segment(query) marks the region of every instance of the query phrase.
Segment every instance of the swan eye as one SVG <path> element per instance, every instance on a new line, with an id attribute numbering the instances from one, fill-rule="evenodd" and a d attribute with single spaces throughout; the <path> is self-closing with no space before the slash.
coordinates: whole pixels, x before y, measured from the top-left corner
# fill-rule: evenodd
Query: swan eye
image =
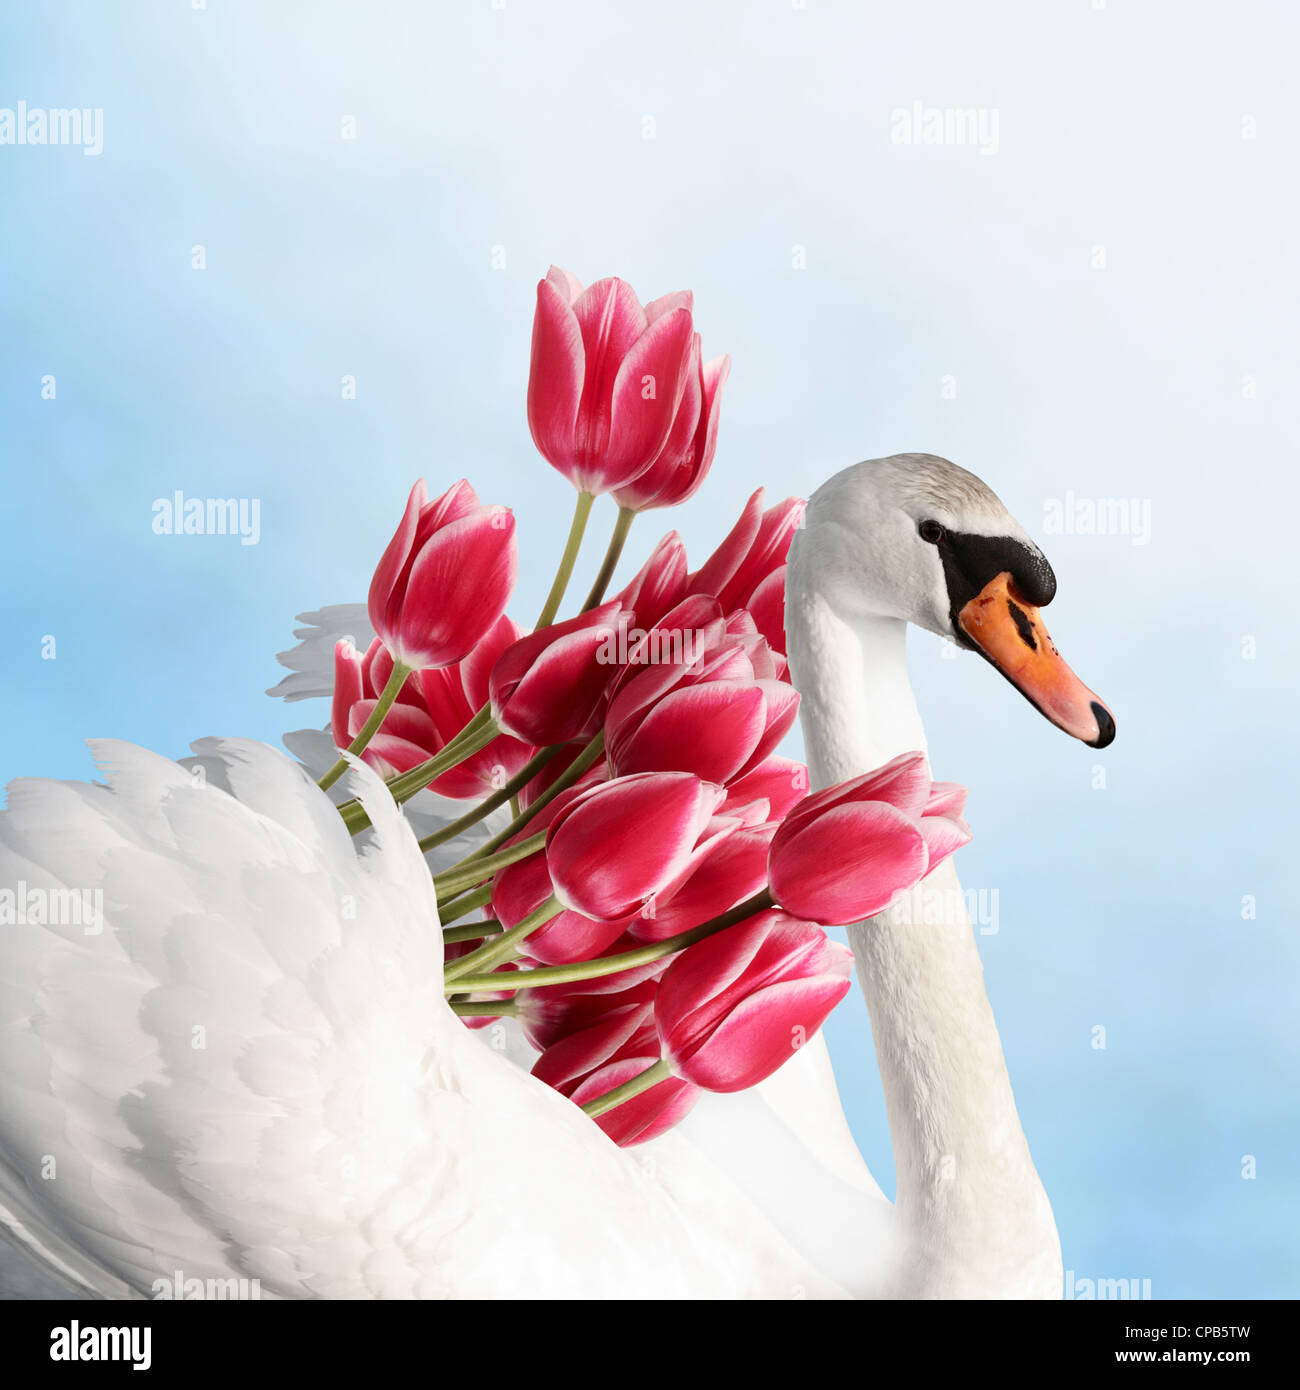
<path id="1" fill-rule="evenodd" d="M 919 533 L 922 539 L 931 544 L 937 544 L 943 540 L 946 534 L 944 527 L 935 520 L 923 520 L 919 526 Z"/>

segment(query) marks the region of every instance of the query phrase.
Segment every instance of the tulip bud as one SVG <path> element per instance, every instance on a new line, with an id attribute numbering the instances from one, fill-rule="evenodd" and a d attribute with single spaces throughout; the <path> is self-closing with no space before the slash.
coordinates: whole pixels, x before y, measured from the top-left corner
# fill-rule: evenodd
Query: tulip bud
<path id="1" fill-rule="evenodd" d="M 468 483 L 461 480 L 435 501 L 428 503 L 423 479 L 413 487 L 402 521 L 378 565 L 371 583 L 368 608 L 372 625 L 395 660 L 414 670 L 450 665 L 464 658 L 501 617 L 515 582 L 517 563 L 514 518 L 507 509 L 482 505 Z"/>
<path id="2" fill-rule="evenodd" d="M 849 988 L 853 955 L 814 925 L 770 909 L 688 947 L 671 965 L 659 983 L 654 1009 L 660 1041 L 674 1074 L 706 1090 L 732 1092 L 752 1086 L 772 1075 L 818 1029 Z"/>
<path id="3" fill-rule="evenodd" d="M 958 817 L 963 795 L 960 788 L 930 782 L 923 753 L 904 754 L 869 774 L 837 785 L 803 799 L 786 816 L 774 838 L 769 859 L 769 879 L 773 898 L 787 911 L 827 926 L 860 922 L 884 910 L 971 837 L 968 826 Z"/>
<path id="4" fill-rule="evenodd" d="M 669 437 L 686 382 L 693 337 L 690 293 L 671 294 L 642 307 L 632 287 L 617 278 L 598 281 L 586 289 L 571 275 L 553 266 L 539 286 L 533 333 L 527 410 L 530 430 L 539 452 L 578 489 L 597 495 L 626 486 L 652 465 Z"/>

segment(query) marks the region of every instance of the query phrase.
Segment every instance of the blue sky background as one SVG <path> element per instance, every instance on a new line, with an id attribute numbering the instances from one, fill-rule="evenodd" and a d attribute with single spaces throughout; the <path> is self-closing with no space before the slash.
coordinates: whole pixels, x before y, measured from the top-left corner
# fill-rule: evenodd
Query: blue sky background
<path id="1" fill-rule="evenodd" d="M 1057 734 L 983 664 L 914 634 L 912 668 L 938 775 L 969 783 L 976 840 L 961 856 L 965 885 L 998 892 L 998 931 L 979 940 L 1021 1111 L 1075 1277 L 1150 1278 L 1154 1295 L 1300 1295 L 1294 1244 L 1300 1216 L 1293 707 L 1299 666 L 1293 586 L 1298 374 L 1295 155 L 1300 128 L 1291 68 L 1300 27 L 1283 3 L 828 3 L 444 3 L 135 2 L 7 5 L 0 15 L 0 106 L 102 107 L 104 150 L 0 146 L 0 452 L 3 456 L 4 740 L 0 775 L 92 776 L 83 738 L 113 734 L 179 757 L 205 733 L 278 737 L 326 713 L 267 700 L 298 611 L 361 597 L 415 475 L 439 489 L 460 476 L 519 513 L 525 618 L 549 581 L 573 495 L 531 449 L 523 409 L 534 284 L 553 259 L 587 280 L 617 272 L 648 297 L 691 286 L 706 350 L 734 356 L 711 481 L 685 509 L 635 528 L 628 568 L 674 523 L 697 559 L 722 535 L 755 485 L 801 495 L 854 460 L 913 448 L 944 454 L 985 477 L 1044 548 L 1061 581 L 1050 627 L 1065 656 L 1116 710 L 1120 737 L 1101 754 Z M 888 1139 L 861 999 L 853 993 L 828 1028 L 855 1132 L 885 1190 L 892 1190 Z M 261 499 L 261 541 L 154 535 L 151 503 L 175 492 Z M 998 150 L 891 144 L 891 115 L 913 105 L 997 109 Z M 1044 534 L 1049 500 L 1067 495 L 1150 503 L 1151 537 Z"/>

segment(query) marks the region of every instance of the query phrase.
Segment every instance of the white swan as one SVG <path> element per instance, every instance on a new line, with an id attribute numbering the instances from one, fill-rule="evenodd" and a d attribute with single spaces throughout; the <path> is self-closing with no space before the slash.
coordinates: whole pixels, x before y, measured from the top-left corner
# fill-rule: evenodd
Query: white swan
<path id="1" fill-rule="evenodd" d="M 1060 1296 L 1060 1261 L 1054 1226 L 1020 1131 L 968 921 L 910 928 L 908 904 L 852 932 L 886 1093 L 898 1169 L 899 1205 L 887 1204 L 851 1142 L 820 1038 L 754 1093 L 706 1097 L 681 1129 L 641 1151 L 619 1152 L 571 1106 L 461 1027 L 441 1002 L 439 929 L 427 870 L 406 822 L 365 767 L 348 774 L 377 828 L 359 854 L 321 792 L 284 756 L 250 741 L 206 740 L 195 746 L 204 775 L 126 744 L 95 745 L 110 785 L 18 781 L 0 821 L 0 887 L 48 908 L 58 890 L 102 891 L 104 928 L 28 920 L 0 925 L 0 1226 L 26 1260 L 10 1287 L 38 1291 L 25 1270 L 38 1266 L 53 1288 L 97 1296 L 151 1296 L 156 1285 L 256 1277 L 263 1297 L 488 1296 Z M 791 555 L 787 624 L 815 782 L 853 775 L 922 740 L 902 661 L 905 621 L 950 633 L 958 597 L 1005 569 L 1042 600 L 1045 562 L 995 497 L 969 474 L 924 455 L 847 469 L 815 495 Z M 1056 722 L 1087 718 L 1056 691 Z M 946 548 L 920 537 L 923 521 L 944 527 Z"/>

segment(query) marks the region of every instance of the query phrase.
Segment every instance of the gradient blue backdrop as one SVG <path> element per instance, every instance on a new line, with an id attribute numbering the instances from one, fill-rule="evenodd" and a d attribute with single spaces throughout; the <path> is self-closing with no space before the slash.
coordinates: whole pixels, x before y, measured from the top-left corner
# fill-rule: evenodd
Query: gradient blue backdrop
<path id="1" fill-rule="evenodd" d="M 572 493 L 533 453 L 522 409 L 534 284 L 553 258 L 586 280 L 618 272 L 648 296 L 692 286 L 707 351 L 733 354 L 718 457 L 708 486 L 681 514 L 638 524 L 628 556 L 637 564 L 666 524 L 678 525 L 697 560 L 723 533 L 754 486 L 801 494 L 855 459 L 914 448 L 945 454 L 984 476 L 1044 546 L 1061 580 L 1051 630 L 1068 658 L 1118 713 L 1119 740 L 1100 754 L 1058 735 L 984 665 L 917 635 L 912 665 L 939 775 L 968 782 L 976 841 L 962 855 L 965 884 L 998 892 L 998 931 L 979 940 L 1025 1125 L 1076 1277 L 1150 1278 L 1154 1295 L 1297 1295 L 1296 946 L 1293 853 L 1297 340 L 1295 22 L 1284 3 L 790 3 L 251 3 L 138 2 L 7 5 L 0 17 L 0 106 L 102 107 L 104 150 L 0 146 L 0 442 L 4 463 L 4 738 L 0 775 L 92 776 L 84 736 L 119 735 L 175 756 L 209 732 L 277 738 L 326 712 L 266 699 L 298 611 L 360 597 L 416 474 L 438 489 L 461 475 L 519 512 L 526 611 L 550 578 Z M 864 1010 L 855 992 L 828 1027 L 856 1135 L 888 1191 L 893 1175 Z M 261 499 L 261 544 L 153 534 L 151 504 L 174 493 Z M 892 144 L 891 113 L 914 104 L 998 111 L 998 151 Z M 1069 493 L 1150 503 L 1151 537 L 1044 535 L 1046 506 Z"/>

